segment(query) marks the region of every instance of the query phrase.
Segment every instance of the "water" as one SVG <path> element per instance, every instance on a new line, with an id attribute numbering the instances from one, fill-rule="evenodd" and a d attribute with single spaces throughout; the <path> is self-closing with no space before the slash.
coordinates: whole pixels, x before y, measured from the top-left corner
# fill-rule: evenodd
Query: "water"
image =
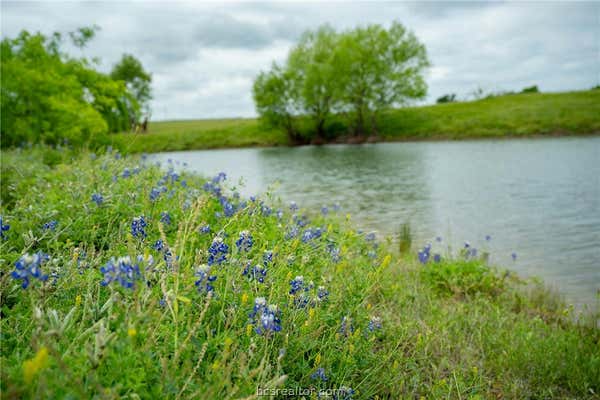
<path id="1" fill-rule="evenodd" d="M 456 249 L 468 240 L 474 247 L 491 250 L 493 262 L 528 276 L 538 276 L 562 292 L 567 300 L 579 306 L 586 304 L 594 306 L 600 286 L 600 137 L 520 140 L 398 143 L 387 143 L 352 146 L 341 145 L 314 147 L 216 150 L 154 154 L 153 159 L 165 161 L 170 158 L 189 163 L 188 169 L 210 176 L 224 170 L 234 183 L 243 177 L 245 185 L 240 192 L 247 196 L 264 192 L 275 183 L 274 193 L 286 202 L 294 200 L 302 207 L 313 207 L 317 213 L 322 205 L 341 204 L 343 214 L 350 213 L 359 228 L 377 231 L 379 237 L 398 232 L 401 223 L 409 222 L 416 237 L 415 244 L 421 245 L 439 235 Z M 512 252 L 517 253 L 517 261 L 512 261 Z M 493 237 L 488 243 L 484 239 L 487 234 Z"/>

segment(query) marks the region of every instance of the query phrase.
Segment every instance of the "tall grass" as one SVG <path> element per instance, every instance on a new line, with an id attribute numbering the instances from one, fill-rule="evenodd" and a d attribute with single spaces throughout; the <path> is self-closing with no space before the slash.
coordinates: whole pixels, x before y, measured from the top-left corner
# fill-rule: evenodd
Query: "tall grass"
<path id="1" fill-rule="evenodd" d="M 328 390 L 338 398 L 593 398 L 600 392 L 600 334 L 594 327 L 571 322 L 568 308 L 562 303 L 546 308 L 522 289 L 518 279 L 487 266 L 479 258 L 446 258 L 421 264 L 412 252 L 399 256 L 382 241 L 357 233 L 350 216 L 321 214 L 273 202 L 268 195 L 258 199 L 241 199 L 222 175 L 209 180 L 182 172 L 176 162 L 157 168 L 137 159 L 110 153 L 98 156 L 35 148 L 2 153 L 2 182 L 9 190 L 3 192 L 1 258 L 1 389 L 3 398 L 255 398 L 259 390 Z M 45 153 L 53 153 L 51 168 L 42 162 Z"/>

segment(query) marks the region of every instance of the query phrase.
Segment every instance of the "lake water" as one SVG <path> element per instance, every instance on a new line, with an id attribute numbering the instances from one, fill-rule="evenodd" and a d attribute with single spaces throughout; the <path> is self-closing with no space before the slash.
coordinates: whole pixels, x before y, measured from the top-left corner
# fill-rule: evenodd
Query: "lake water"
<path id="1" fill-rule="evenodd" d="M 314 208 L 316 213 L 324 205 L 339 203 L 344 214 L 350 213 L 357 226 L 367 231 L 376 230 L 380 238 L 398 232 L 401 223 L 410 222 L 415 238 L 414 245 L 420 246 L 440 235 L 444 244 L 459 248 L 468 240 L 472 246 L 491 251 L 493 262 L 527 276 L 536 275 L 561 291 L 569 301 L 579 306 L 586 304 L 595 306 L 600 283 L 600 137 L 570 138 L 435 142 L 391 143 L 285 148 L 241 149 L 164 153 L 152 155 L 151 159 L 165 161 L 169 158 L 189 163 L 187 168 L 209 176 L 224 170 L 234 183 L 243 177 L 245 185 L 240 192 L 246 196 L 263 193 L 270 187 L 285 203 L 294 199 L 301 207 Z M 518 255 L 515 262 L 511 256 L 514 251 Z M 484 239 L 487 234 L 492 236 L 489 242 Z"/>

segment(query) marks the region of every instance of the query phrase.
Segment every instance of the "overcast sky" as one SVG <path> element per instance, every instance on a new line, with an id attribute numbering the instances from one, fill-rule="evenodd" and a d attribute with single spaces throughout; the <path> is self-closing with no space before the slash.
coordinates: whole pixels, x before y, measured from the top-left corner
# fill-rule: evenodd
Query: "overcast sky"
<path id="1" fill-rule="evenodd" d="M 102 29 L 85 51 L 85 56 L 102 58 L 101 70 L 109 70 L 124 52 L 134 54 L 153 75 L 153 119 L 207 118 L 249 116 L 255 115 L 251 94 L 252 81 L 259 71 L 268 68 L 273 61 L 283 62 L 289 49 L 303 31 L 327 22 L 340 29 L 373 23 L 388 25 L 395 19 L 411 29 L 426 46 L 432 65 L 427 74 L 429 89 L 428 103 L 451 91 L 463 98 L 479 86 L 487 91 L 516 90 L 536 83 L 542 91 L 559 91 L 589 88 L 600 83 L 600 3 L 513 2 L 483 3 L 436 2 L 420 3 L 401 2 L 327 3 L 180 3 L 149 1 L 132 3 L 119 2 L 56 2 L 34 3 L 1 1 L 1 37 L 12 37 L 23 29 L 48 33 L 55 31 L 67 32 L 82 26 L 97 24 Z"/>

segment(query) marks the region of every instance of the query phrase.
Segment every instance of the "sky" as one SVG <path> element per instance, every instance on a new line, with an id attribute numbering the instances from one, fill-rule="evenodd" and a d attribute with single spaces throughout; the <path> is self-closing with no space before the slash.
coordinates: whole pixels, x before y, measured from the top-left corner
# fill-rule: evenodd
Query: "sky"
<path id="1" fill-rule="evenodd" d="M 302 32 L 327 23 L 340 30 L 371 24 L 389 25 L 396 20 L 414 32 L 425 45 L 432 65 L 427 71 L 428 96 L 424 103 L 434 103 L 436 98 L 448 93 L 455 93 L 463 100 L 480 87 L 487 92 L 517 90 L 536 84 L 543 92 L 588 89 L 600 83 L 600 2 L 357 2 L 197 3 L 147 1 L 127 3 L 123 1 L 85 2 L 20 2 L 1 1 L 1 38 L 13 37 L 23 29 L 45 33 L 73 31 L 79 27 L 97 24 L 101 30 L 82 54 L 87 57 L 100 57 L 100 70 L 109 71 L 124 53 L 134 54 L 153 75 L 152 120 L 234 117 L 251 117 L 256 115 L 251 94 L 252 81 L 260 71 L 268 69 L 274 60 L 281 63 Z M 72 49 L 72 55 L 81 55 L 81 50 Z"/>

